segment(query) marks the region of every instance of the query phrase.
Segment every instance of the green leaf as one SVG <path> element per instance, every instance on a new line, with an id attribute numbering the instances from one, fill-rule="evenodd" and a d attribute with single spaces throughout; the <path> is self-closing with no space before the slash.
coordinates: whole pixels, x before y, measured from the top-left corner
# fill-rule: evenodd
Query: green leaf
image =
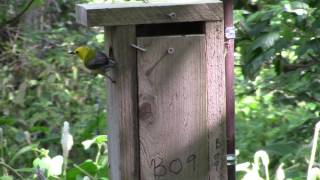
<path id="1" fill-rule="evenodd" d="M 251 78 L 249 79 L 254 79 L 262 66 L 266 61 L 271 60 L 275 53 L 275 49 L 272 48 L 267 51 L 263 53 L 260 54 L 256 57 L 249 63 L 245 65 L 244 70 L 244 74 L 245 76 Z"/>
<path id="2" fill-rule="evenodd" d="M 11 176 L 2 176 L 1 175 L 0 180 L 13 180 L 13 177 Z"/>
<path id="3" fill-rule="evenodd" d="M 94 139 L 90 140 L 86 140 L 81 143 L 84 147 L 85 150 L 89 149 L 93 143 L 95 143 Z"/>
<path id="4" fill-rule="evenodd" d="M 14 155 L 9 162 L 9 164 L 14 164 L 16 159 L 20 157 L 22 155 L 31 151 L 33 151 L 34 148 L 37 148 L 38 144 L 32 144 L 27 146 L 26 146 L 18 150 Z"/>
<path id="5" fill-rule="evenodd" d="M 93 120 L 89 120 L 91 121 L 87 121 L 84 123 L 86 128 L 82 131 L 81 135 L 81 139 L 84 140 L 91 138 L 92 138 L 92 133 L 95 129 L 96 131 L 97 126 L 97 122 Z"/>
<path id="6" fill-rule="evenodd" d="M 270 16 L 271 18 L 270 14 L 267 14 L 266 11 L 257 11 L 257 12 L 250 14 L 248 18 L 247 17 L 247 22 L 252 22 L 261 20 L 262 18 L 266 16 Z"/>
<path id="7" fill-rule="evenodd" d="M 274 155 L 278 155 L 282 156 L 287 155 L 291 153 L 293 153 L 295 152 L 297 147 L 299 147 L 299 145 L 293 142 L 290 142 L 286 143 L 276 143 L 269 145 L 264 148 L 267 152 Z"/>
<path id="8" fill-rule="evenodd" d="M 249 13 L 251 13 L 245 10 L 235 10 L 233 11 L 234 13 L 234 23 L 236 24 L 242 21 L 245 21 L 245 19 L 244 15 Z"/>
<path id="9" fill-rule="evenodd" d="M 49 157 L 44 157 L 42 158 L 37 158 L 33 161 L 33 165 L 35 168 L 39 168 L 38 167 L 43 170 L 48 170 L 50 168 L 50 164 L 51 158 Z"/>
<path id="10" fill-rule="evenodd" d="M 21 169 L 16 169 L 17 172 L 32 173 L 36 172 L 35 171 L 35 168 L 19 168 Z"/>
<path id="11" fill-rule="evenodd" d="M 309 7 L 310 6 L 306 3 L 301 1 L 294 1 L 292 2 L 291 3 L 291 7 L 294 9 L 308 9 Z"/>
<path id="12" fill-rule="evenodd" d="M 108 139 L 107 135 L 100 135 L 96 137 L 95 138 L 95 142 L 100 145 L 105 143 L 105 141 L 106 143 Z"/>
<path id="13" fill-rule="evenodd" d="M 275 43 L 280 37 L 279 33 L 277 32 L 270 32 L 272 33 L 268 33 L 264 35 L 263 35 L 257 39 L 253 42 L 252 50 L 254 50 L 260 47 L 264 49 L 272 47 Z"/>
<path id="14" fill-rule="evenodd" d="M 103 43 L 104 41 L 104 34 L 97 34 L 96 37 L 98 43 Z"/>
<path id="15" fill-rule="evenodd" d="M 299 16 L 308 14 L 309 6 L 309 5 L 303 2 L 299 1 L 293 1 L 295 2 L 288 3 L 284 5 L 284 9 L 287 13 L 288 12 L 294 13 Z"/>
<path id="16" fill-rule="evenodd" d="M 107 165 L 104 166 L 100 168 L 99 169 L 97 173 L 97 174 L 100 180 L 101 177 L 102 178 L 107 178 L 108 180 L 109 174 L 109 169 Z"/>
<path id="17" fill-rule="evenodd" d="M 10 117 L 0 117 L 0 124 L 1 126 L 6 125 L 11 126 L 15 124 L 15 119 L 14 119 Z"/>
<path id="18" fill-rule="evenodd" d="M 71 169 L 67 171 L 67 179 L 70 180 L 76 180 L 78 174 L 79 175 L 85 176 L 86 174 L 82 172 L 83 170 L 93 176 L 97 173 L 98 168 L 96 164 L 91 160 L 89 159 L 82 163 L 83 164 L 78 165 L 81 169 L 74 167 Z"/>
<path id="19" fill-rule="evenodd" d="M 44 2 L 46 1 L 42 0 L 34 0 L 32 5 L 29 10 L 33 10 L 33 9 L 37 10 L 38 9 L 43 5 L 44 5 Z M 28 3 L 28 1 L 24 2 L 27 3 Z"/>
<path id="20" fill-rule="evenodd" d="M 101 145 L 108 141 L 107 135 L 99 135 L 92 139 L 83 141 L 81 144 L 83 145 L 85 150 L 89 149 L 93 143 L 95 143 L 99 145 Z"/>

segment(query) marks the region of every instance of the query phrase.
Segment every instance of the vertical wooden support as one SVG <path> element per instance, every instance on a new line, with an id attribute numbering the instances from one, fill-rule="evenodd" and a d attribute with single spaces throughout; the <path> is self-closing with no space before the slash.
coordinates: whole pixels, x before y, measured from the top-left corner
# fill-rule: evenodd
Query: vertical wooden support
<path id="1" fill-rule="evenodd" d="M 111 75 L 117 83 L 112 83 L 108 80 L 108 106 L 109 128 L 109 155 L 111 178 L 113 180 L 140 180 L 139 173 L 139 144 L 138 131 L 137 104 L 138 97 L 137 88 L 137 71 L 136 50 L 129 45 L 136 42 L 136 37 L 135 26 L 120 26 L 116 27 L 112 27 L 111 30 L 106 28 L 106 36 L 111 36 L 113 41 L 106 46 L 113 46 L 113 53 L 114 57 L 117 61 L 117 67 L 113 71 Z"/>
<path id="2" fill-rule="evenodd" d="M 206 22 L 205 26 L 206 32 L 206 45 L 207 73 L 207 83 L 208 109 L 207 118 L 209 133 L 209 145 L 210 167 L 210 180 L 227 180 L 226 149 L 226 129 L 225 125 L 226 121 L 226 100 L 225 77 L 224 44 L 223 25 L 223 21 L 215 21 L 213 22 Z"/>

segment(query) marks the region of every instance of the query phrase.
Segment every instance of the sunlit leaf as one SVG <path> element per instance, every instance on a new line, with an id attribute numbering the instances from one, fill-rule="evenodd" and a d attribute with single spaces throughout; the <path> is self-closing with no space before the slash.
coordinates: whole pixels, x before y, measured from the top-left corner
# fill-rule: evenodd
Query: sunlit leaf
<path id="1" fill-rule="evenodd" d="M 108 138 L 107 135 L 100 135 L 96 137 L 95 138 L 95 142 L 98 144 L 102 144 L 106 142 L 107 142 Z"/>
<path id="2" fill-rule="evenodd" d="M 256 40 L 255 39 L 255 43 L 254 41 L 253 44 L 252 50 L 256 50 L 255 49 L 260 47 L 263 48 L 268 48 L 272 47 L 275 43 L 280 37 L 279 33 L 277 32 L 272 32 L 267 34 L 266 34 L 260 37 Z"/>
<path id="3" fill-rule="evenodd" d="M 81 143 L 84 147 L 85 150 L 89 149 L 91 146 L 95 141 L 94 139 L 92 140 L 86 140 Z"/>
<path id="4" fill-rule="evenodd" d="M 1 175 L 0 180 L 13 180 L 13 176 L 2 176 Z"/>

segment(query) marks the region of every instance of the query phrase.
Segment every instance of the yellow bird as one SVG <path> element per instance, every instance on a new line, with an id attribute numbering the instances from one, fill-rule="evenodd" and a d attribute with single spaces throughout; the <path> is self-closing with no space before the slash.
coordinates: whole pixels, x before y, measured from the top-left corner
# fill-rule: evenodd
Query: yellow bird
<path id="1" fill-rule="evenodd" d="M 93 72 L 97 74 L 101 74 L 107 77 L 113 82 L 115 82 L 105 73 L 109 70 L 114 67 L 115 67 L 116 63 L 113 59 L 109 57 L 105 54 L 99 51 L 95 51 L 95 50 L 89 47 L 85 46 L 80 46 L 73 51 L 69 52 L 69 54 L 73 54 L 78 56 L 81 59 L 85 66 L 87 68 Z"/>

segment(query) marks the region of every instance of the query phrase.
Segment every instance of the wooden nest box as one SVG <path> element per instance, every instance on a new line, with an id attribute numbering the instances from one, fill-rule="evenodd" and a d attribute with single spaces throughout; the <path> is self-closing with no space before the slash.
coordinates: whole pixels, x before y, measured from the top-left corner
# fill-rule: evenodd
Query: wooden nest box
<path id="1" fill-rule="evenodd" d="M 224 40 L 223 5 L 219 0 L 200 0 L 196 2 L 162 3 L 125 3 L 103 4 L 80 4 L 76 6 L 77 22 L 85 26 L 105 26 L 106 54 L 112 46 L 112 55 L 117 62 L 117 67 L 108 73 L 117 83 L 108 82 L 107 90 L 108 94 L 108 107 L 110 179 L 115 180 L 221 180 L 227 179 L 226 150 L 226 131 L 225 126 L 226 106 Z"/>

